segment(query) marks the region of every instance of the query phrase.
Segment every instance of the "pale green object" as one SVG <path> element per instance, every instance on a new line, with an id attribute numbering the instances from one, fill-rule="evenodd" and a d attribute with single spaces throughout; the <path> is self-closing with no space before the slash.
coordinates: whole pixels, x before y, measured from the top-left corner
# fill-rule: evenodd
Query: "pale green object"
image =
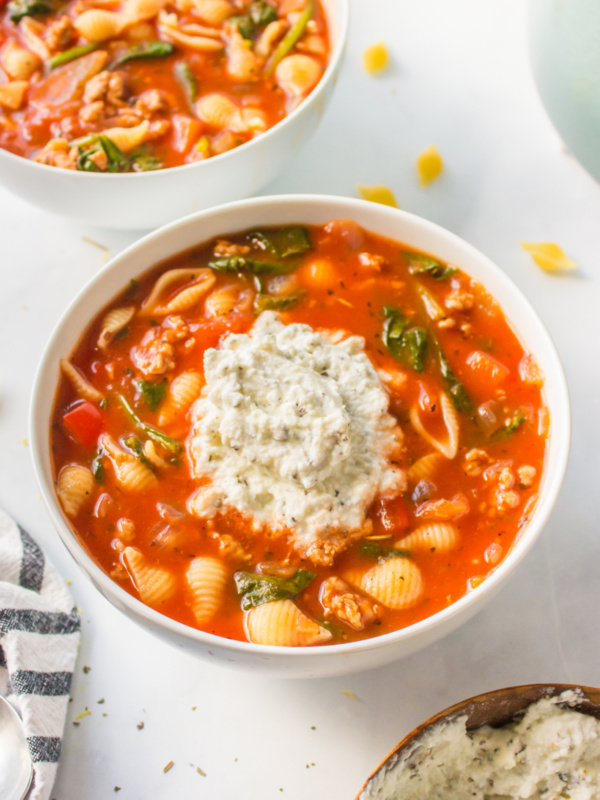
<path id="1" fill-rule="evenodd" d="M 529 32 L 531 61 L 534 75 L 541 98 L 552 121 L 567 147 L 596 180 L 600 181 L 600 0 L 529 0 Z"/>

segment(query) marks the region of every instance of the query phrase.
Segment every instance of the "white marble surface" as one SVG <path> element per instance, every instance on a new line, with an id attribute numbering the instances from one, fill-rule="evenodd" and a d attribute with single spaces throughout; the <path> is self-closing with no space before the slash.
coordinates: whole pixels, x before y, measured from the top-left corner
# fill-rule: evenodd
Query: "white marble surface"
<path id="1" fill-rule="evenodd" d="M 573 407 L 573 439 L 570 465 L 559 501 L 541 540 L 500 594 L 478 616 L 454 634 L 414 656 L 383 669 L 342 678 L 293 682 L 268 679 L 209 666 L 154 640 L 115 611 L 82 576 L 51 528 L 34 480 L 27 441 L 29 395 L 36 365 L 49 332 L 73 294 L 103 265 L 105 254 L 85 238 L 104 244 L 114 255 L 137 236 L 84 227 L 44 214 L 0 190 L 1 247 L 0 312 L 0 504 L 38 539 L 70 585 L 82 615 L 82 638 L 60 768 L 53 796 L 57 800 L 98 800 L 117 795 L 124 800 L 171 799 L 248 800 L 269 798 L 351 800 L 381 757 L 416 724 L 462 697 L 516 683 L 559 681 L 600 685 L 600 634 L 598 630 L 600 543 L 596 491 L 599 443 L 597 356 L 600 336 L 600 188 L 566 152 L 543 112 L 529 73 L 526 46 L 526 12 L 524 0 L 352 0 L 353 21 L 347 57 L 334 100 L 318 132 L 301 155 L 264 193 L 319 192 L 354 196 L 356 183 L 389 183 L 403 208 L 430 218 L 469 240 L 496 261 L 528 295 L 552 334 L 565 366 Z M 576 275 L 553 277 L 540 272 L 520 248 L 519 241 L 555 240 L 580 264 Z M 445 158 L 446 172 L 434 185 L 422 190 L 415 179 L 415 155 L 434 142 Z M 362 72 L 362 48 L 384 38 L 394 61 L 386 73 L 373 79 Z M 74 726 L 73 719 L 88 706 L 93 712 Z M 176 765 L 165 775 L 162 769 L 171 759 Z"/>

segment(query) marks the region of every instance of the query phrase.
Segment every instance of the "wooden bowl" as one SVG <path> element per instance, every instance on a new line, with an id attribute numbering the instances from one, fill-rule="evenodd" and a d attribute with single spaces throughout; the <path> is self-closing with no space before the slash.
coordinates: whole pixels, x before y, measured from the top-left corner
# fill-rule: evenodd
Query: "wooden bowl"
<path id="1" fill-rule="evenodd" d="M 582 699 L 572 706 L 575 710 L 600 719 L 600 689 L 570 684 L 532 684 L 494 690 L 462 701 L 440 712 L 413 730 L 387 755 L 366 781 L 355 800 L 394 800 L 393 795 L 387 793 L 387 775 L 395 769 L 404 755 L 416 742 L 420 737 L 437 724 L 450 722 L 459 716 L 466 716 L 466 730 L 473 730 L 484 725 L 499 727 L 508 723 L 519 713 L 538 700 L 558 695 L 567 690 L 577 690 Z"/>

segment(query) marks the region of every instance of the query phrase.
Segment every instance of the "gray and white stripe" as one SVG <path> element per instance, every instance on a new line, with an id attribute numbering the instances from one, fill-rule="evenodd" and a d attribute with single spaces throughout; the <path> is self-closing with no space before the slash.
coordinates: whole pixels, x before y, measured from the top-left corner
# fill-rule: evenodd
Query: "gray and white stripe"
<path id="1" fill-rule="evenodd" d="M 22 717 L 34 765 L 34 784 L 29 800 L 46 800 L 50 798 L 61 750 L 61 743 L 79 637 L 80 622 L 78 613 L 63 581 L 32 537 L 0 510 L 0 692 L 6 696 Z"/>

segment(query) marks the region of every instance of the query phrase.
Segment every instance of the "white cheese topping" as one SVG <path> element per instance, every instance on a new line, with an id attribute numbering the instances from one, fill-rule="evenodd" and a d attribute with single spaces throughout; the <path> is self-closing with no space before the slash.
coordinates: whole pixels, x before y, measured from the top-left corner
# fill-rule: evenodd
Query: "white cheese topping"
<path id="1" fill-rule="evenodd" d="M 207 349 L 204 359 L 206 387 L 193 409 L 194 425 L 187 443 L 194 477 L 211 481 L 195 493 L 187 505 L 196 516 L 209 517 L 219 509 L 234 508 L 250 518 L 255 526 L 290 530 L 296 548 L 316 561 L 327 561 L 353 537 L 363 535 L 368 508 L 377 496 L 393 497 L 405 488 L 405 475 L 393 461 L 401 454 L 402 433 L 394 418 L 388 414 L 389 399 L 364 349 L 364 340 L 354 336 L 336 344 L 327 335 L 302 324 L 284 325 L 273 311 L 262 313 L 249 334 L 230 334 L 217 349 Z"/>
<path id="2" fill-rule="evenodd" d="M 454 800 L 547 800 L 553 798 L 570 798 L 574 800 L 594 800 L 600 797 L 600 720 L 569 708 L 582 698 L 570 691 L 553 698 L 545 698 L 531 705 L 520 720 L 501 728 L 482 727 L 467 733 L 463 716 L 449 723 L 438 725 L 427 731 L 390 771 L 384 774 L 382 770 L 361 799 L 376 798 L 384 800 L 437 800 L 450 797 Z"/>

